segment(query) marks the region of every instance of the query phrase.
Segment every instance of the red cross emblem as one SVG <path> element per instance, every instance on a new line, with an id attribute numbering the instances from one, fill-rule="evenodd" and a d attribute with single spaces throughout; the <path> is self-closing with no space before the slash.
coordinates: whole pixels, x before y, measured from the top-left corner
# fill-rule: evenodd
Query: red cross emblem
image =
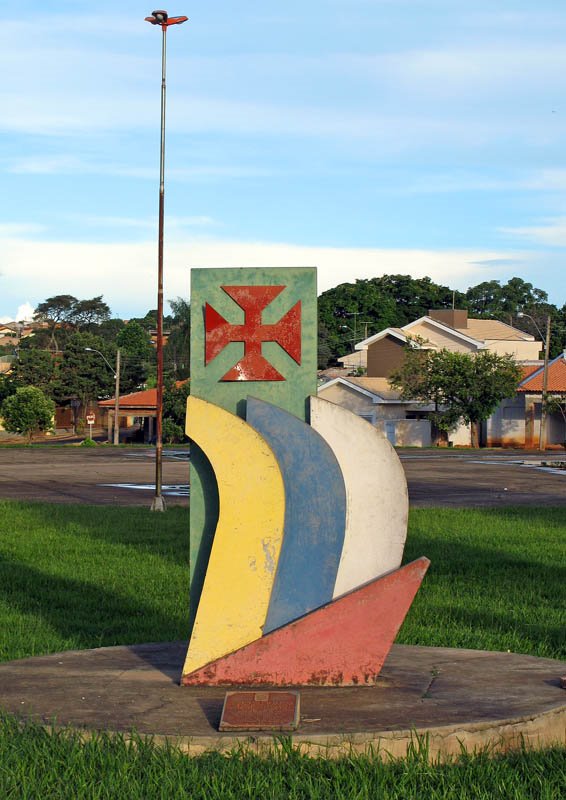
<path id="1" fill-rule="evenodd" d="M 297 302 L 276 324 L 262 324 L 262 314 L 265 308 L 287 287 L 283 286 L 223 286 L 221 287 L 243 310 L 245 315 L 243 324 L 231 324 L 206 302 L 205 309 L 205 364 L 208 365 L 230 342 L 244 342 L 244 356 L 223 376 L 222 381 L 279 381 L 285 379 L 262 354 L 262 342 L 277 342 L 299 365 L 301 361 L 301 301 Z"/>

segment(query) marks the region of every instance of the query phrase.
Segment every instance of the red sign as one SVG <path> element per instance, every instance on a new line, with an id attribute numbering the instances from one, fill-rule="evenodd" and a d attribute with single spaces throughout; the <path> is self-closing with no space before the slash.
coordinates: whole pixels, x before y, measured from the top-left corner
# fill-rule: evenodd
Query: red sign
<path id="1" fill-rule="evenodd" d="M 88 425 L 94 425 L 95 423 L 95 415 L 94 413 L 90 413 L 86 415 L 86 421 Z"/>

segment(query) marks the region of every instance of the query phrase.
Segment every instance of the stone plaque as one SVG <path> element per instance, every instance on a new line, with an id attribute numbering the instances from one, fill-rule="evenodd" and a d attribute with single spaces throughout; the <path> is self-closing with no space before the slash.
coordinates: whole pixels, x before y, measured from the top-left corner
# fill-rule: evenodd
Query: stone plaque
<path id="1" fill-rule="evenodd" d="M 219 727 L 219 731 L 291 731 L 297 729 L 300 717 L 300 692 L 292 691 L 232 691 L 226 693 Z"/>

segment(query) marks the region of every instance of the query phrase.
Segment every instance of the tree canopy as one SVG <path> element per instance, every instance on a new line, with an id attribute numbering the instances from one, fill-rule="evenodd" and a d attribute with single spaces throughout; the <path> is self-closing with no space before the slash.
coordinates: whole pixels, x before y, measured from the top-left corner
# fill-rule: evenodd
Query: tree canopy
<path id="1" fill-rule="evenodd" d="M 133 320 L 120 329 L 114 341 L 121 351 L 121 367 L 120 386 L 122 394 L 134 391 L 140 388 L 147 380 L 150 364 L 153 359 L 154 352 L 150 342 L 148 333 L 137 321 Z"/>
<path id="2" fill-rule="evenodd" d="M 190 332 L 191 328 L 190 301 L 178 297 L 174 300 L 168 300 L 172 311 L 172 316 L 168 324 L 169 334 L 164 350 L 164 373 L 173 380 L 183 380 L 189 377 L 190 371 Z"/>
<path id="3" fill-rule="evenodd" d="M 473 354 L 441 350 L 427 350 L 410 344 L 406 349 L 403 365 L 390 376 L 390 384 L 401 391 L 401 397 L 435 405 L 434 419 L 440 429 L 451 430 L 461 421 L 471 426 L 472 446 L 478 446 L 478 423 L 487 419 L 503 399 L 514 396 L 522 373 L 520 368 L 510 355 L 499 355 L 486 349 Z"/>
<path id="4" fill-rule="evenodd" d="M 165 387 L 163 399 L 163 438 L 168 443 L 179 443 L 185 441 L 185 423 L 187 399 L 190 393 L 190 383 L 188 380 L 178 386 L 174 383 L 171 383 Z"/>
<path id="5" fill-rule="evenodd" d="M 546 317 L 549 313 L 552 321 L 551 338 L 551 356 L 557 355 L 566 344 L 566 306 L 560 310 L 548 302 L 547 293 L 516 276 L 505 283 L 496 280 L 486 281 L 471 287 L 465 292 L 455 291 L 428 278 L 413 278 L 407 275 L 385 275 L 375 278 L 341 284 L 321 294 L 318 300 L 319 318 L 319 366 L 323 368 L 337 358 L 352 351 L 355 343 L 387 327 L 401 327 L 427 314 L 429 310 L 455 307 L 468 310 L 470 316 L 498 319 L 536 336 L 540 337 L 529 316 L 518 317 L 520 311 L 534 318 L 540 330 L 544 328 Z"/>
<path id="6" fill-rule="evenodd" d="M 30 444 L 35 433 L 46 431 L 52 429 L 55 410 L 55 403 L 38 388 L 33 386 L 19 387 L 15 393 L 5 399 L 0 408 L 0 413 L 5 429 L 10 432 L 27 436 Z"/>
<path id="7" fill-rule="evenodd" d="M 77 331 L 92 325 L 98 325 L 110 318 L 110 307 L 102 300 L 102 295 L 89 299 L 79 300 L 72 295 L 58 295 L 48 298 L 37 306 L 34 312 L 34 320 L 47 323 L 50 334 L 50 341 L 51 349 L 58 350 L 59 344 L 56 334 L 57 328 L 69 328 Z"/>

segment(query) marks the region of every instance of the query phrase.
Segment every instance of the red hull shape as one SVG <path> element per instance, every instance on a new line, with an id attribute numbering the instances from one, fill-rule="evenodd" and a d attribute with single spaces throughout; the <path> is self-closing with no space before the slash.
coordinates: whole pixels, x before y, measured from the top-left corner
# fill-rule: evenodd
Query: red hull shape
<path id="1" fill-rule="evenodd" d="M 325 685 L 343 686 L 374 684 L 430 563 L 428 559 L 423 557 L 395 571 L 375 580 L 276 630 L 242 648 L 182 677 L 181 684 L 188 685 L 252 686 L 257 685 L 286 686 Z"/>

